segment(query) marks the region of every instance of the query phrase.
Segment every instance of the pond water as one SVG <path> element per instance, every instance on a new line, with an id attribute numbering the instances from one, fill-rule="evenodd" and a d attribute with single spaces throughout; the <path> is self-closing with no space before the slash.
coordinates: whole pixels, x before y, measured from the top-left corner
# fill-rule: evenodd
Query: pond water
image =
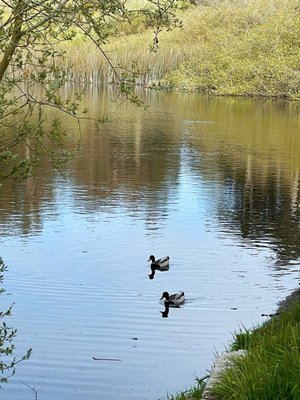
<path id="1" fill-rule="evenodd" d="M 0 253 L 8 267 L 4 282 L 6 293 L 1 296 L 1 308 L 14 303 L 13 314 L 7 322 L 17 330 L 15 357 L 24 354 L 29 347 L 34 348 L 31 358 L 17 366 L 16 374 L 3 389 L 2 396 L 7 400 L 33 400 L 34 394 L 30 387 L 37 391 L 39 400 L 116 400 L 156 400 L 194 385 L 195 376 L 203 377 L 211 367 L 215 354 L 224 351 L 231 341 L 233 333 L 243 327 L 250 328 L 266 320 L 261 314 L 275 312 L 278 302 L 299 286 L 300 244 L 300 120 L 299 105 L 282 101 L 216 98 L 174 93 L 144 93 L 145 100 L 150 107 L 145 111 L 127 103 L 110 102 L 110 92 L 91 86 L 85 99 L 86 104 L 95 115 L 99 112 L 110 120 L 97 131 L 92 121 L 84 123 L 80 150 L 68 166 L 64 179 L 44 160 L 34 177 L 23 183 L 3 182 L 0 193 Z M 164 291 L 186 291 L 186 302 L 182 307 L 170 309 L 166 319 L 160 297 Z M 170 257 L 170 269 L 165 272 L 156 272 L 154 279 L 149 280 L 150 267 L 147 261 L 150 254 Z"/>

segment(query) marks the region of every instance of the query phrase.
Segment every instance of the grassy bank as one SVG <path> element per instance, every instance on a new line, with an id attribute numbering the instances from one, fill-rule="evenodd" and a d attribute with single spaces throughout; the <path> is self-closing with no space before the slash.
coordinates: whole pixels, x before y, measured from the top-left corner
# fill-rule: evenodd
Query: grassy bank
<path id="1" fill-rule="evenodd" d="M 300 400 L 300 289 L 286 299 L 279 307 L 278 314 L 272 317 L 260 327 L 253 330 L 247 330 L 236 334 L 230 350 L 247 350 L 247 356 L 233 359 L 233 367 L 226 370 L 218 383 L 214 388 L 212 393 L 215 400 L 266 400 L 285 399 Z M 198 381 L 194 389 L 173 396 L 171 400 L 185 400 L 192 397 L 196 400 L 201 399 L 203 386 L 201 381 Z"/>
<path id="2" fill-rule="evenodd" d="M 299 291 L 295 295 L 295 302 L 290 302 L 288 307 L 282 307 L 279 315 L 272 318 L 261 327 L 252 331 L 247 331 L 236 335 L 235 341 L 233 345 L 233 349 L 244 349 L 248 350 L 248 355 L 244 358 L 236 359 L 232 368 L 225 372 L 221 380 L 214 388 L 214 393 L 218 399 L 246 400 L 295 399 L 300 399 L 300 310 Z"/>
<path id="3" fill-rule="evenodd" d="M 149 51 L 149 46 L 153 40 L 153 29 L 141 31 L 137 26 L 126 28 L 126 32 L 120 32 L 104 48 L 113 64 L 130 68 L 133 62 L 137 61 L 138 69 L 142 72 L 141 83 L 167 88 L 196 91 L 218 95 L 267 96 L 285 97 L 289 99 L 300 100 L 300 0 L 205 0 L 179 15 L 183 23 L 183 28 L 161 33 L 159 40 L 159 50 L 155 53 Z M 74 66 L 73 79 L 93 81 L 109 81 L 113 79 L 111 69 L 107 63 L 89 43 L 82 38 L 66 49 L 68 53 L 68 62 Z"/>

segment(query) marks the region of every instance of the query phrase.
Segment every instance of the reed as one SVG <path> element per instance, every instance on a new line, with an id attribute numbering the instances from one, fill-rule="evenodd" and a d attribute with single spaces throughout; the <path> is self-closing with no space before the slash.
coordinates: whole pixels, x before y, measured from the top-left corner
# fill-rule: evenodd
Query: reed
<path id="1" fill-rule="evenodd" d="M 69 43 L 64 45 L 63 49 L 67 55 L 66 59 L 68 68 L 71 72 L 70 79 L 77 81 L 100 82 L 114 83 L 115 79 L 114 72 L 111 66 L 112 65 L 121 76 L 124 71 L 136 69 L 139 73 L 138 83 L 149 85 L 158 84 L 161 79 L 170 71 L 178 67 L 187 57 L 185 49 L 176 48 L 170 42 L 171 37 L 169 37 L 164 33 L 161 34 L 161 44 L 158 52 L 152 52 L 150 48 L 153 40 L 153 34 L 150 30 L 137 34 L 132 34 L 113 39 L 103 49 L 111 64 L 109 64 L 106 59 L 93 44 L 86 42 L 83 38 L 77 39 L 77 43 Z"/>
<path id="2" fill-rule="evenodd" d="M 114 66 L 122 74 L 122 68 L 129 69 L 134 65 L 141 72 L 140 83 L 153 86 L 183 90 L 194 90 L 217 95 L 270 96 L 285 97 L 291 99 L 300 99 L 300 72 L 299 68 L 300 54 L 300 0 L 206 0 L 179 15 L 183 23 L 183 28 L 161 33 L 159 40 L 159 48 L 157 52 L 150 51 L 153 35 L 151 28 L 147 30 L 136 27 L 125 27 L 103 48 Z M 95 82 L 114 82 L 113 71 L 98 51 L 82 37 L 67 45 L 67 64 L 72 67 L 71 79 Z"/>

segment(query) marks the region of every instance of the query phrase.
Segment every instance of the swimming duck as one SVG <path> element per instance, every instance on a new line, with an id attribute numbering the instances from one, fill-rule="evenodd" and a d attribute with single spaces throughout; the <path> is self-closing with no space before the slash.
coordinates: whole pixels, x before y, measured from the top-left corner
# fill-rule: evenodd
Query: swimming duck
<path id="1" fill-rule="evenodd" d="M 163 293 L 160 300 L 163 300 L 165 305 L 174 307 L 179 306 L 184 303 L 185 299 L 185 295 L 184 292 L 180 291 L 179 293 L 171 294 L 170 294 L 167 292 L 163 292 Z"/>
<path id="2" fill-rule="evenodd" d="M 154 255 L 150 255 L 148 262 L 151 261 L 151 269 L 163 270 L 168 268 L 169 266 L 169 256 L 166 256 L 161 258 L 157 260 L 156 261 Z"/>

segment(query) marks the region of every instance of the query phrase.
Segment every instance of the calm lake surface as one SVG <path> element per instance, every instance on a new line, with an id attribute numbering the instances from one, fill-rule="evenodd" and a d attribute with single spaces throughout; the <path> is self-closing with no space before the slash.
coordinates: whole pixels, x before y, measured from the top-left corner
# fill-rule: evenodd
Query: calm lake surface
<path id="1" fill-rule="evenodd" d="M 145 111 L 126 103 L 111 102 L 107 91 L 94 87 L 87 90 L 86 105 L 95 114 L 107 115 L 111 120 L 97 131 L 92 120 L 83 124 L 81 149 L 68 166 L 65 180 L 44 160 L 34 177 L 23 183 L 5 182 L 0 187 L 0 253 L 9 269 L 4 279 L 5 295 L 1 295 L 1 308 L 14 303 L 13 314 L 7 321 L 17 332 L 15 357 L 24 354 L 28 348 L 33 347 L 32 358 L 17 366 L 16 374 L 2 390 L 1 396 L 7 400 L 32 400 L 35 394 L 27 385 L 37 390 L 39 400 L 157 400 L 193 385 L 195 376 L 202 377 L 211 367 L 215 354 L 224 351 L 232 339 L 232 334 L 244 326 L 249 329 L 266 320 L 261 314 L 275 312 L 278 302 L 299 286 L 300 246 L 300 105 L 282 101 L 211 98 L 188 94 L 146 93 L 144 98 L 150 107 Z M 167 318 L 161 318 L 164 308 L 159 299 L 164 290 L 171 292 L 182 290 L 186 292 L 186 303 L 180 308 L 170 310 Z M 156 273 L 153 281 L 148 278 L 150 270 L 147 260 L 151 253 L 158 257 L 170 255 L 170 271 Z M 93 357 L 121 360 L 94 360 Z"/>

